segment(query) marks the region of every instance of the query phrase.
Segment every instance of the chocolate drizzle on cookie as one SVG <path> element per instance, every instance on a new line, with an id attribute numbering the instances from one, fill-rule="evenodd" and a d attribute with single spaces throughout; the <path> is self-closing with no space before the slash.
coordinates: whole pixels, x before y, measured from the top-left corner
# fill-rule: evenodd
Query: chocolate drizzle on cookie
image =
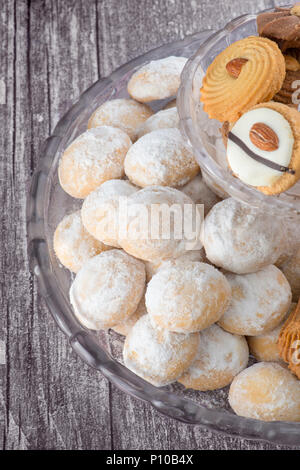
<path id="1" fill-rule="evenodd" d="M 228 139 L 230 140 L 243 150 L 249 157 L 270 168 L 284 173 L 288 173 L 294 176 L 295 172 L 296 171 L 292 169 L 278 164 L 259 155 L 254 152 L 238 137 L 233 133 L 230 131 L 228 134 Z"/>

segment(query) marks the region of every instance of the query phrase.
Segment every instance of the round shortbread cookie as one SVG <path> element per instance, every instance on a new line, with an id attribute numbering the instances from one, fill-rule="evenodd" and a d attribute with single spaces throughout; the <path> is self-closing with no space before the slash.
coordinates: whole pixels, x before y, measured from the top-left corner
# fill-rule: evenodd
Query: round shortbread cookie
<path id="1" fill-rule="evenodd" d="M 229 284 L 224 275 L 212 266 L 204 263 L 196 262 L 187 262 L 174 265 L 169 265 L 158 271 L 153 277 L 147 286 L 146 295 L 146 306 L 152 322 L 157 325 L 170 331 L 185 333 L 196 332 L 205 329 L 220 319 L 228 307 L 231 297 L 231 289 Z"/>
<path id="2" fill-rule="evenodd" d="M 224 329 L 232 333 L 248 336 L 256 336 L 272 330 L 281 322 L 286 315 L 291 304 L 292 297 L 290 285 L 281 271 L 272 264 L 255 273 L 241 275 L 226 273 L 225 275 L 231 287 L 232 293 L 231 304 L 223 316 L 219 321 L 219 325 Z"/>
<path id="3" fill-rule="evenodd" d="M 64 217 L 55 230 L 53 241 L 53 246 L 56 256 L 63 265 L 71 271 L 77 273 L 88 259 L 93 257 L 108 249 L 108 247 L 90 235 L 83 226 L 81 219 L 80 210 Z"/>
<path id="4" fill-rule="evenodd" d="M 265 421 L 300 421 L 300 382 L 291 372 L 277 363 L 265 362 L 261 362 L 246 369 L 236 376 L 231 385 L 229 393 L 229 403 L 237 415 L 249 418 L 257 419 Z"/>
<path id="5" fill-rule="evenodd" d="M 247 342 L 243 336 L 233 335 L 223 330 L 216 325 L 212 326 L 200 332 L 200 336 L 198 350 L 195 360 L 189 368 L 178 381 L 188 388 L 203 391 L 220 389 L 230 384 L 235 376 L 248 365 L 249 353 Z"/>
<path id="6" fill-rule="evenodd" d="M 201 240 L 204 246 L 207 258 L 215 265 L 229 271 L 240 274 L 255 272 L 267 266 L 276 262 L 284 249 L 284 229 L 280 219 L 267 214 L 264 212 L 241 203 L 232 198 L 229 198 L 220 202 L 214 206 L 206 217 L 201 229 Z"/>
<path id="7" fill-rule="evenodd" d="M 131 97 L 140 102 L 148 102 L 167 98 L 171 97 L 177 93 L 180 83 L 180 75 L 187 61 L 187 59 L 183 57 L 170 56 L 159 60 L 152 61 L 138 69 L 131 77 L 128 84 L 128 91 Z"/>
<path id="8" fill-rule="evenodd" d="M 149 106 L 138 102 L 132 99 L 125 99 L 124 98 L 107 101 L 97 108 L 91 116 L 88 122 L 88 128 L 93 128 L 105 125 L 118 128 L 124 131 L 130 138 L 134 142 L 138 137 L 138 130 L 148 118 L 153 115 L 153 112 Z"/>
<path id="9" fill-rule="evenodd" d="M 127 199 L 130 196 L 138 190 L 138 188 L 132 185 L 129 181 L 121 180 L 109 180 L 104 183 L 94 191 L 88 195 L 83 204 L 81 213 L 83 224 L 88 232 L 97 239 L 110 246 L 119 247 L 118 239 L 119 237 L 119 228 L 120 208 L 122 212 L 122 204 L 126 205 Z"/>

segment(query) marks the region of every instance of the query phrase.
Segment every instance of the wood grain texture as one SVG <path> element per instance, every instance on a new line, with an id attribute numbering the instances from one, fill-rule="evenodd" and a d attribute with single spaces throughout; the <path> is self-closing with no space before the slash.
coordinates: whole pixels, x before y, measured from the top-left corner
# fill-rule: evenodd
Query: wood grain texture
<path id="1" fill-rule="evenodd" d="M 233 16 L 271 6 L 274 2 L 265 0 L 144 0 L 0 0 L 0 143 L 1 153 L 0 168 L 1 220 L 0 295 L 1 309 L 0 330 L 0 445 L 4 449 L 269 449 L 277 447 L 266 444 L 227 437 L 170 420 L 160 415 L 149 406 L 126 395 L 113 387 L 99 374 L 85 366 L 72 352 L 65 338 L 55 325 L 38 295 L 36 282 L 29 271 L 26 241 L 25 197 L 41 146 L 59 119 L 84 90 L 101 76 L 108 75 L 115 68 L 152 48 L 207 28 L 219 28 Z"/>

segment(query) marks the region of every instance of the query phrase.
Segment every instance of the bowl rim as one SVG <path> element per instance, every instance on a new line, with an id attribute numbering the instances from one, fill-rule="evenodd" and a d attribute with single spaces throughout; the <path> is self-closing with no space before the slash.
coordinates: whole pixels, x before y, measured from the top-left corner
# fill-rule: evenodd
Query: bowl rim
<path id="1" fill-rule="evenodd" d="M 46 219 L 45 205 L 49 196 L 46 182 L 48 178 L 57 149 L 66 131 L 94 97 L 103 92 L 107 87 L 111 87 L 118 78 L 134 68 L 157 58 L 157 53 L 162 53 L 162 58 L 175 53 L 177 48 L 203 41 L 210 35 L 212 31 L 202 31 L 175 42 L 155 48 L 147 53 L 132 60 L 119 68 L 108 77 L 97 81 L 81 95 L 79 99 L 59 121 L 50 137 L 45 142 L 41 149 L 39 161 L 33 175 L 27 199 L 26 216 L 28 240 L 28 255 L 30 263 L 30 269 L 37 279 L 40 293 L 59 328 L 67 337 L 71 347 L 82 360 L 88 365 L 99 371 L 115 385 L 120 389 L 137 398 L 149 403 L 162 414 L 185 423 L 196 425 L 232 436 L 270 442 L 284 445 L 295 446 L 300 444 L 300 426 L 294 423 L 282 422 L 274 422 L 270 423 L 241 417 L 224 410 L 207 408 L 185 397 L 180 396 L 163 388 L 158 388 L 150 384 L 133 373 L 115 359 L 99 345 L 94 334 L 82 326 L 75 318 L 69 303 L 58 288 L 58 283 L 51 266 L 51 260 L 45 227 Z"/>
<path id="2" fill-rule="evenodd" d="M 266 9 L 255 14 L 248 14 L 242 15 L 234 19 L 225 25 L 225 27 L 211 35 L 199 48 L 197 52 L 190 58 L 183 69 L 181 83 L 178 93 L 178 109 L 181 131 L 189 141 L 197 156 L 199 165 L 222 187 L 227 180 L 225 191 L 231 196 L 243 202 L 252 206 L 272 212 L 277 211 L 276 215 L 283 217 L 287 217 L 300 218 L 300 210 L 294 208 L 290 201 L 279 199 L 278 195 L 270 196 L 264 194 L 258 190 L 254 191 L 255 188 L 245 184 L 240 180 L 223 168 L 212 158 L 204 147 L 200 135 L 196 132 L 190 110 L 194 75 L 204 54 L 208 52 L 213 42 L 217 42 L 224 38 L 238 26 L 252 20 L 256 19 L 258 14 L 274 10 L 274 7 Z"/>

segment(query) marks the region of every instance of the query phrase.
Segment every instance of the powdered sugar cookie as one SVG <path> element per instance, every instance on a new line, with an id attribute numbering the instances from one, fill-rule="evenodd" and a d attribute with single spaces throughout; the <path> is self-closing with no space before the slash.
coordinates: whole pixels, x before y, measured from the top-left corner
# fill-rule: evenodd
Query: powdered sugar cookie
<path id="1" fill-rule="evenodd" d="M 120 246 L 127 252 L 135 257 L 146 261 L 157 262 L 168 259 L 177 258 L 185 253 L 186 251 L 200 249 L 199 238 L 200 234 L 201 218 L 193 201 L 180 191 L 167 187 L 153 186 L 141 190 L 135 193 L 128 198 L 128 205 L 127 224 L 123 238 L 119 240 Z M 184 231 L 178 229 L 178 225 L 182 228 L 182 218 L 185 213 L 189 220 L 194 220 L 193 228 L 189 223 L 186 227 Z M 176 224 L 171 221 L 175 219 L 178 220 Z"/>
<path id="2" fill-rule="evenodd" d="M 143 316 L 147 314 L 146 306 L 145 305 L 145 296 L 143 296 L 135 312 L 124 322 L 114 326 L 113 330 L 120 334 L 124 336 L 127 336 L 132 328 L 139 319 Z"/>
<path id="3" fill-rule="evenodd" d="M 79 320 L 85 327 L 96 330 L 112 327 L 126 321 L 136 310 L 144 292 L 145 286 L 145 269 L 144 265 L 141 261 L 137 260 L 120 250 L 108 250 L 88 260 L 77 274 L 70 290 L 70 301 L 73 307 L 75 314 Z"/>
<path id="4" fill-rule="evenodd" d="M 153 185 L 170 186 L 182 186 L 192 179 L 199 171 L 199 167 L 190 148 L 183 139 L 178 129 L 172 128 L 168 129 L 160 129 L 149 133 L 140 138 L 131 148 L 127 154 L 124 163 L 126 176 L 137 186 L 144 187 Z"/>
<path id="5" fill-rule="evenodd" d="M 297 302 L 300 296 L 300 247 L 295 255 L 291 257 L 288 261 L 281 266 L 282 271 L 289 282 L 291 287 L 294 301 Z"/>
<path id="6" fill-rule="evenodd" d="M 172 108 L 166 110 L 162 110 L 150 117 L 141 125 L 138 131 L 138 138 L 140 138 L 144 135 L 153 131 L 164 128 L 178 128 L 179 124 L 179 118 L 177 108 L 172 107 Z"/>
<path id="7" fill-rule="evenodd" d="M 201 174 L 199 174 L 188 183 L 180 189 L 184 192 L 184 193 L 190 197 L 196 204 L 204 204 L 204 210 L 205 216 L 209 211 L 216 203 L 220 202 L 220 198 L 213 192 L 210 189 L 205 183 Z"/>
<path id="8" fill-rule="evenodd" d="M 153 326 L 150 321 L 149 316 L 145 315 L 135 324 L 127 336 L 125 342 L 123 355 L 125 364 L 129 369 L 149 382 L 157 386 L 163 386 L 173 382 L 191 365 L 196 355 L 199 338 L 198 334 L 193 334 L 189 335 L 174 333 Z"/>
<path id="9" fill-rule="evenodd" d="M 249 353 L 247 342 L 243 336 L 233 335 L 223 330 L 216 325 L 212 326 L 200 332 L 199 344 L 196 358 L 188 370 L 177 380 L 185 386 L 185 387 L 203 391 L 219 389 L 224 387 L 230 384 L 235 376 L 248 365 Z"/>
<path id="10" fill-rule="evenodd" d="M 287 315 L 286 315 L 281 323 L 274 329 L 261 335 L 249 337 L 247 339 L 251 354 L 259 361 L 270 362 L 279 362 L 281 361 L 279 353 L 278 342 L 279 334 L 288 315 L 295 309 L 296 305 L 295 303 L 292 303 Z"/>
<path id="11" fill-rule="evenodd" d="M 86 261 L 109 248 L 89 234 L 85 229 L 81 221 L 80 210 L 64 217 L 55 230 L 53 241 L 53 246 L 56 256 L 63 265 L 71 271 L 77 273 Z"/>
<path id="12" fill-rule="evenodd" d="M 188 251 L 183 254 L 177 258 L 168 260 L 159 260 L 155 262 L 145 261 L 146 275 L 147 282 L 149 282 L 152 278 L 159 270 L 169 266 L 175 266 L 181 263 L 190 262 L 192 261 L 205 262 L 206 260 L 204 249 L 199 250 L 194 250 Z"/>
<path id="13" fill-rule="evenodd" d="M 241 203 L 232 198 L 229 198 L 220 202 L 213 207 L 205 219 L 201 231 L 201 240 L 205 249 L 207 258 L 214 264 L 227 270 L 238 274 L 255 272 L 268 265 L 275 263 L 284 249 L 284 229 L 279 219 L 256 209 Z"/>
<path id="14" fill-rule="evenodd" d="M 106 125 L 118 128 L 124 131 L 130 138 L 134 142 L 137 138 L 137 132 L 140 127 L 153 113 L 150 107 L 144 104 L 138 103 L 137 101 L 130 99 L 115 99 L 113 100 L 107 101 L 94 111 L 89 120 L 88 124 L 88 128 L 93 128 Z"/>
<path id="15" fill-rule="evenodd" d="M 225 199 L 229 197 L 230 197 L 230 195 L 224 191 L 224 189 L 214 181 L 212 179 L 208 174 L 203 171 L 202 170 L 202 174 L 203 180 L 212 192 L 213 192 L 221 199 Z"/>
<path id="16" fill-rule="evenodd" d="M 149 62 L 134 73 L 130 79 L 128 85 L 128 94 L 141 103 L 168 98 L 176 94 L 180 84 L 180 75 L 187 61 L 187 58 L 171 56 L 158 60 Z"/>
<path id="17" fill-rule="evenodd" d="M 204 263 L 196 262 L 187 262 L 175 265 L 169 265 L 160 270 L 153 277 L 147 286 L 146 295 L 146 306 L 152 322 L 157 325 L 170 331 L 185 333 L 200 331 L 208 327 L 220 319 L 226 310 L 229 304 L 231 296 L 231 289 L 229 284 L 224 275 L 212 266 Z"/>
<path id="18" fill-rule="evenodd" d="M 281 322 L 286 315 L 290 306 L 292 298 L 291 293 L 291 289 L 287 280 L 280 270 L 273 265 L 271 265 L 258 272 L 244 275 L 239 275 L 226 273 L 226 277 L 231 287 L 232 293 L 232 297 L 230 306 L 219 321 L 219 325 L 224 329 L 232 333 L 249 336 L 255 336 L 272 330 Z"/>
<path id="19" fill-rule="evenodd" d="M 119 247 L 118 239 L 119 237 L 119 210 L 121 203 L 125 204 L 128 197 L 137 191 L 137 188 L 128 181 L 122 180 L 109 180 L 104 183 L 94 191 L 88 195 L 83 204 L 81 212 L 83 224 L 88 232 L 97 239 L 110 246 Z"/>
<path id="20" fill-rule="evenodd" d="M 97 128 L 88 130 L 82 134 L 70 144 L 61 157 L 58 170 L 59 179 L 62 187 L 67 193 L 76 198 L 84 198 L 91 192 L 104 182 L 111 179 L 120 178 L 124 175 L 124 162 L 125 156 L 131 144 L 130 138 L 122 130 L 108 126 L 102 126 Z"/>
<path id="21" fill-rule="evenodd" d="M 277 363 L 261 362 L 246 369 L 236 376 L 231 385 L 229 393 L 229 403 L 237 415 L 265 421 L 300 421 L 300 382 L 291 372 Z"/>

